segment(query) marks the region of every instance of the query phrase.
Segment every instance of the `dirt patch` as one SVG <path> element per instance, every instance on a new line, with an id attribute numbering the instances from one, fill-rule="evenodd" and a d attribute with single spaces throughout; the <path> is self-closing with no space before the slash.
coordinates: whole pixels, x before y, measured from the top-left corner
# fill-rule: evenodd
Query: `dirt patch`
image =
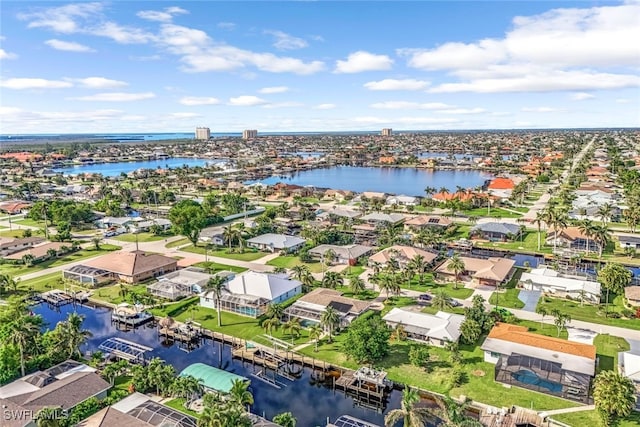
<path id="1" fill-rule="evenodd" d="M 477 377 L 484 377 L 486 375 L 485 371 L 481 370 L 474 370 L 471 374 Z"/>

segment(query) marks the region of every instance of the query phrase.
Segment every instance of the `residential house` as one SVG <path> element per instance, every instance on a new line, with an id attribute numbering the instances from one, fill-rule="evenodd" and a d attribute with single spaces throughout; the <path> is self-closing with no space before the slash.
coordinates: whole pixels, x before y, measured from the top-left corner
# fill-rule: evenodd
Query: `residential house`
<path id="1" fill-rule="evenodd" d="M 207 283 L 214 275 L 206 273 L 204 269 L 193 267 L 183 268 L 159 277 L 157 282 L 147 286 L 147 291 L 151 294 L 158 297 L 174 300 L 192 295 L 201 293 Z"/>
<path id="2" fill-rule="evenodd" d="M 199 236 L 199 240 L 203 242 L 212 244 L 218 246 L 224 246 L 226 243 L 224 239 L 224 227 L 209 227 L 202 230 Z"/>
<path id="3" fill-rule="evenodd" d="M 302 283 L 296 280 L 291 279 L 285 274 L 276 274 L 248 271 L 234 277 L 225 284 L 225 288 L 221 298 L 221 310 L 233 312 L 243 315 L 256 318 L 265 313 L 268 304 L 281 303 L 302 292 Z M 203 292 L 200 296 L 200 306 L 216 309 L 216 296 L 211 292 Z"/>
<path id="4" fill-rule="evenodd" d="M 386 200 L 387 194 L 388 193 L 378 192 L 364 191 L 366 192 L 361 193 L 361 197 L 367 199 L 371 200 L 375 199 L 382 200 Z"/>
<path id="5" fill-rule="evenodd" d="M 504 177 L 499 177 L 492 179 L 487 188 L 487 189 L 491 194 L 502 199 L 506 199 L 510 198 L 516 184 L 512 179 Z"/>
<path id="6" fill-rule="evenodd" d="M 5 256 L 4 258 L 10 260 L 21 260 L 24 256 L 29 255 L 33 257 L 33 262 L 40 262 L 45 260 L 50 257 L 49 251 L 55 251 L 56 255 L 62 253 L 64 248 L 70 248 L 70 244 L 67 242 L 48 242 L 32 246 L 17 252 Z"/>
<path id="7" fill-rule="evenodd" d="M 484 352 L 484 361 L 495 364 L 495 381 L 582 402 L 588 402 L 591 382 L 595 374 L 596 358 L 596 346 L 589 344 L 580 343 L 529 332 L 527 327 L 503 323 L 498 323 L 490 332 L 481 347 Z"/>
<path id="8" fill-rule="evenodd" d="M 631 380 L 635 386 L 636 390 L 636 409 L 640 411 L 640 349 L 634 349 L 627 351 L 618 353 L 618 368 L 621 374 Z"/>
<path id="9" fill-rule="evenodd" d="M 351 322 L 370 308 L 370 302 L 342 296 L 340 292 L 335 290 L 323 288 L 317 288 L 301 297 L 283 312 L 289 318 L 298 318 L 308 323 L 319 324 L 322 316 L 327 307 L 331 307 L 337 311 L 339 318 L 339 327 L 347 327 Z"/>
<path id="10" fill-rule="evenodd" d="M 80 422 L 77 427 L 190 427 L 197 427 L 197 420 L 181 411 L 171 408 L 153 400 L 150 396 L 138 392 L 134 392 L 111 406 L 102 409 L 90 417 Z"/>
<path id="11" fill-rule="evenodd" d="M 319 213 L 317 216 L 318 219 L 328 219 L 332 221 L 337 220 L 340 218 L 347 218 L 351 220 L 357 219 L 362 216 L 361 212 L 353 210 L 342 209 L 334 207 L 333 209 Z"/>
<path id="12" fill-rule="evenodd" d="M 460 277 L 467 277 L 481 285 L 496 286 L 504 285 L 512 276 L 514 272 L 515 261 L 510 259 L 493 257 L 486 259 L 462 256 L 461 259 L 464 264 L 465 270 Z M 455 280 L 455 273 L 449 270 L 450 258 L 434 270 L 438 276 L 450 280 Z"/>
<path id="13" fill-rule="evenodd" d="M 129 227 L 133 226 L 135 222 L 135 218 L 131 217 L 111 217 L 107 216 L 96 221 L 95 224 L 98 228 L 103 229 L 116 229 L 126 231 Z"/>
<path id="14" fill-rule="evenodd" d="M 233 387 L 233 383 L 236 381 L 249 382 L 247 378 L 225 370 L 219 369 L 203 363 L 193 363 L 185 368 L 180 372 L 179 377 L 192 377 L 197 379 L 202 385 L 205 391 L 224 394 L 229 394 Z"/>
<path id="15" fill-rule="evenodd" d="M 267 233 L 247 240 L 246 244 L 250 247 L 253 247 L 263 251 L 276 252 L 274 251 L 294 252 L 301 248 L 305 244 L 306 240 L 295 236 L 289 235 L 271 233 Z"/>
<path id="16" fill-rule="evenodd" d="M 457 342 L 461 334 L 460 327 L 466 318 L 462 315 L 449 313 L 438 311 L 435 315 L 412 311 L 405 310 L 398 308 L 394 308 L 382 318 L 392 329 L 399 325 L 403 327 L 408 339 L 415 341 L 426 343 L 440 347 L 444 347 L 449 342 Z"/>
<path id="17" fill-rule="evenodd" d="M 344 264 L 355 265 L 360 258 L 367 256 L 372 252 L 374 248 L 370 246 L 366 246 L 357 244 L 345 245 L 342 246 L 338 245 L 323 244 L 313 248 L 308 251 L 309 255 L 322 261 L 326 252 L 330 250 L 337 256 L 333 262 L 340 264 Z"/>
<path id="18" fill-rule="evenodd" d="M 405 216 L 401 214 L 393 213 L 388 214 L 380 212 L 373 212 L 368 214 L 361 217 L 360 219 L 366 222 L 371 225 L 377 226 L 381 226 L 386 224 L 397 225 L 401 224 L 405 220 Z"/>
<path id="19" fill-rule="evenodd" d="M 63 277 L 92 285 L 98 284 L 108 280 L 116 280 L 133 284 L 152 278 L 161 276 L 177 269 L 177 260 L 163 255 L 138 251 L 129 252 L 115 252 L 96 258 L 87 261 L 82 264 L 73 266 L 63 270 Z"/>
<path id="20" fill-rule="evenodd" d="M 27 211 L 32 205 L 31 203 L 23 201 L 7 201 L 5 202 L 0 202 L 0 211 L 12 215 L 22 213 Z"/>
<path id="21" fill-rule="evenodd" d="M 60 408 L 64 411 L 70 411 L 79 404 L 93 397 L 99 400 L 106 398 L 111 385 L 99 376 L 95 369 L 79 362 L 68 360 L 45 370 L 33 373 L 0 387 L 0 407 L 4 414 L 2 418 L 2 427 L 34 427 L 38 424 L 35 416 L 42 408 Z M 9 412 L 20 415 L 13 417 L 6 417 Z"/>
<path id="22" fill-rule="evenodd" d="M 640 236 L 635 235 L 617 235 L 620 245 L 621 249 L 630 248 L 640 250 Z"/>
<path id="23" fill-rule="evenodd" d="M 522 231 L 522 229 L 519 225 L 500 222 L 490 222 L 486 223 L 478 224 L 470 231 L 470 239 L 481 239 L 496 242 L 504 242 L 513 240 L 518 238 Z"/>
<path id="24" fill-rule="evenodd" d="M 410 246 L 398 245 L 394 245 L 384 249 L 369 257 L 369 265 L 379 265 L 383 267 L 386 266 L 390 259 L 395 259 L 400 267 L 404 268 L 411 260 L 417 256 L 423 257 L 425 262 L 430 265 L 434 262 L 437 257 L 437 255 L 428 251 Z"/>
<path id="25" fill-rule="evenodd" d="M 454 223 L 451 219 L 443 216 L 429 215 L 418 215 L 409 219 L 404 222 L 404 226 L 406 231 L 412 231 L 431 228 L 434 229 L 443 230 L 448 228 Z"/>
<path id="26" fill-rule="evenodd" d="M 600 303 L 601 289 L 600 282 L 585 280 L 581 278 L 563 276 L 558 272 L 546 266 L 533 269 L 529 272 L 522 273 L 519 284 L 525 289 L 533 291 L 538 291 L 559 296 L 588 301 L 594 303 Z"/>
<path id="27" fill-rule="evenodd" d="M 417 197 L 404 195 L 395 195 L 387 197 L 385 204 L 389 206 L 395 205 L 404 206 L 415 206 L 419 204 L 419 200 Z"/>
<path id="28" fill-rule="evenodd" d="M 640 307 L 640 286 L 628 286 L 624 288 L 625 296 L 625 297 L 628 304 L 635 307 Z"/>
<path id="29" fill-rule="evenodd" d="M 0 237 L 0 257 L 5 257 L 11 254 L 15 253 L 45 242 L 45 239 L 38 237 L 14 238 L 10 238 Z"/>
<path id="30" fill-rule="evenodd" d="M 600 244 L 580 231 L 579 227 L 569 227 L 555 231 L 551 230 L 548 233 L 545 241 L 547 245 L 553 246 L 555 241 L 556 246 L 560 248 L 565 248 L 577 251 L 587 251 L 587 249 L 593 253 L 597 253 L 600 249 Z"/>
<path id="31" fill-rule="evenodd" d="M 340 202 L 347 200 L 353 197 L 353 192 L 348 190 L 339 190 L 329 189 L 324 192 L 323 199 L 334 200 Z"/>

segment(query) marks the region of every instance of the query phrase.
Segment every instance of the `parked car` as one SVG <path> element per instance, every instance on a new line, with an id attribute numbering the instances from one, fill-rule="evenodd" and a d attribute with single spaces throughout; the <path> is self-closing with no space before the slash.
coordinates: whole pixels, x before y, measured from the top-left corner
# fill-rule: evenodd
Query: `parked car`
<path id="1" fill-rule="evenodd" d="M 493 312 L 499 313 L 502 317 L 508 317 L 513 316 L 513 313 L 506 309 L 501 307 L 495 307 L 492 309 L 492 313 Z"/>
<path id="2" fill-rule="evenodd" d="M 430 301 L 432 299 L 431 295 L 427 294 L 422 294 L 418 296 L 418 299 L 424 301 Z"/>
<path id="3" fill-rule="evenodd" d="M 450 298 L 450 305 L 453 307 L 459 307 L 463 305 L 462 303 L 457 300 Z"/>

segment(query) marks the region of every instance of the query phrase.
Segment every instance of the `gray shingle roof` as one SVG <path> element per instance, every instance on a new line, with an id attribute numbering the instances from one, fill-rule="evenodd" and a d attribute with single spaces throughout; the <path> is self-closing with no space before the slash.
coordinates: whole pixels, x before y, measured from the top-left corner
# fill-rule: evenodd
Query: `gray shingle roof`
<path id="1" fill-rule="evenodd" d="M 513 224 L 497 222 L 491 222 L 487 223 L 479 224 L 472 230 L 476 231 L 497 233 L 506 234 L 510 234 L 514 235 L 519 234 L 520 226 Z"/>

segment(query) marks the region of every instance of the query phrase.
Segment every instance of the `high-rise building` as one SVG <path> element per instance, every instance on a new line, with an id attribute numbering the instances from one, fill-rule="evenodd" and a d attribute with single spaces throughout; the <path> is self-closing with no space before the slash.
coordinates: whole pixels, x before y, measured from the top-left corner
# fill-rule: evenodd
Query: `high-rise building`
<path id="1" fill-rule="evenodd" d="M 205 140 L 205 141 L 210 139 L 210 129 L 207 127 L 197 127 L 195 131 L 195 139 L 198 140 Z"/>
<path id="2" fill-rule="evenodd" d="M 255 130 L 244 130 L 242 136 L 242 138 L 246 140 L 256 138 L 258 134 L 258 131 L 254 129 Z"/>
<path id="3" fill-rule="evenodd" d="M 383 128 L 381 132 L 381 135 L 384 136 L 391 136 L 392 134 L 392 128 Z"/>

